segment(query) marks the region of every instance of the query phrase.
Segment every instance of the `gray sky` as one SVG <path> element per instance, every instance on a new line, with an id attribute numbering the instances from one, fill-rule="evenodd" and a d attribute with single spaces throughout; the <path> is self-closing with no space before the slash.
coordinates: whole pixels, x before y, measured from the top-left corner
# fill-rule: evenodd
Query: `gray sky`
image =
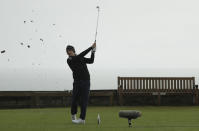
<path id="1" fill-rule="evenodd" d="M 199 46 L 199 10 L 198 6 L 199 2 L 196 0 L 105 0 L 50 0 L 19 0 L 15 1 L 11 0 L 0 0 L 0 15 L 1 19 L 0 24 L 0 51 L 5 49 L 6 53 L 0 55 L 0 90 L 67 90 L 72 89 L 72 74 L 66 62 L 67 56 L 65 52 L 65 48 L 67 44 L 73 44 L 76 48 L 78 53 L 90 46 L 94 40 L 97 13 L 96 6 L 101 6 L 96 56 L 95 63 L 88 66 L 91 74 L 91 89 L 117 89 L 116 81 L 117 75 L 124 76 L 195 76 L 198 84 L 199 70 L 198 52 Z M 25 45 L 19 45 L 22 41 Z M 27 49 L 27 45 L 32 46 Z M 39 39 L 42 38 L 43 42 Z"/>

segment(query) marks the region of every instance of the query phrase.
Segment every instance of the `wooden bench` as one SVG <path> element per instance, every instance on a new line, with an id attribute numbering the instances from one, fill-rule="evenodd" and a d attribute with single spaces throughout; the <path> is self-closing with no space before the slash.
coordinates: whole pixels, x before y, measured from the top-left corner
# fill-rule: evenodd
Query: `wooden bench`
<path id="1" fill-rule="evenodd" d="M 122 105 L 123 105 L 123 96 L 126 95 L 157 95 L 158 97 L 158 105 L 162 104 L 161 103 L 161 95 L 174 95 L 178 94 L 181 95 L 188 94 L 192 94 L 194 98 L 194 104 L 197 105 L 198 105 L 198 101 L 199 91 L 197 86 L 195 86 L 195 78 L 193 77 L 118 77 L 118 86 L 119 104 Z"/>

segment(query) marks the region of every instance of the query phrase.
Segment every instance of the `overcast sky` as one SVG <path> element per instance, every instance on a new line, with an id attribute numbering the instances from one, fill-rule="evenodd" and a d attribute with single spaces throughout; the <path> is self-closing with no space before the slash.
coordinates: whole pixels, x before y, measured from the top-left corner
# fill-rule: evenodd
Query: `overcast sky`
<path id="1" fill-rule="evenodd" d="M 72 73 L 67 64 L 67 56 L 65 50 L 66 44 L 71 44 L 75 46 L 77 54 L 89 47 L 94 40 L 97 13 L 96 6 L 99 5 L 101 9 L 97 42 L 97 49 L 95 63 L 88 66 L 91 76 L 91 89 L 117 89 L 117 76 L 195 76 L 198 84 L 199 78 L 199 59 L 198 61 L 199 51 L 199 1 L 195 0 L 14 0 L 0 0 L 0 51 L 5 50 L 7 51 L 0 55 L 0 90 L 68 90 L 72 89 Z M 30 48 L 26 47 L 30 44 Z"/>

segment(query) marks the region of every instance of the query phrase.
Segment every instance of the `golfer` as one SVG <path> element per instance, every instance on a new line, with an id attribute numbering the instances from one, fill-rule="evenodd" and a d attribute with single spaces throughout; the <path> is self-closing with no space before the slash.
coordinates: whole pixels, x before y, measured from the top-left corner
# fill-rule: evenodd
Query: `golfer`
<path id="1" fill-rule="evenodd" d="M 75 49 L 73 46 L 69 45 L 66 47 L 66 51 L 69 57 L 68 56 L 67 62 L 69 66 L 73 73 L 73 80 L 74 78 L 73 86 L 72 97 L 71 114 L 72 122 L 78 124 L 85 124 L 86 113 L 87 105 L 89 97 L 90 87 L 90 75 L 87 66 L 87 64 L 92 64 L 94 61 L 95 54 L 96 48 L 96 43 L 93 44 L 93 45 L 78 55 L 76 55 Z M 80 98 L 80 106 L 81 110 L 80 117 L 78 120 L 76 117 L 78 105 L 78 101 Z M 91 50 L 91 57 L 89 58 L 85 58 L 85 55 L 89 53 Z"/>

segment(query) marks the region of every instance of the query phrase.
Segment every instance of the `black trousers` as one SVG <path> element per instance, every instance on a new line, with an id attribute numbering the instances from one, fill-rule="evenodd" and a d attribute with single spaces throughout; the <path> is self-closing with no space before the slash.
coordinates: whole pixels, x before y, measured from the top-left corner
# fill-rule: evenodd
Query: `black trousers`
<path id="1" fill-rule="evenodd" d="M 81 80 L 79 81 L 74 81 L 73 86 L 72 98 L 71 113 L 72 115 L 77 114 L 78 102 L 81 102 L 79 103 L 80 105 L 81 110 L 80 117 L 81 119 L 85 120 L 86 115 L 86 111 L 88 103 L 89 98 L 90 86 L 90 80 Z"/>

